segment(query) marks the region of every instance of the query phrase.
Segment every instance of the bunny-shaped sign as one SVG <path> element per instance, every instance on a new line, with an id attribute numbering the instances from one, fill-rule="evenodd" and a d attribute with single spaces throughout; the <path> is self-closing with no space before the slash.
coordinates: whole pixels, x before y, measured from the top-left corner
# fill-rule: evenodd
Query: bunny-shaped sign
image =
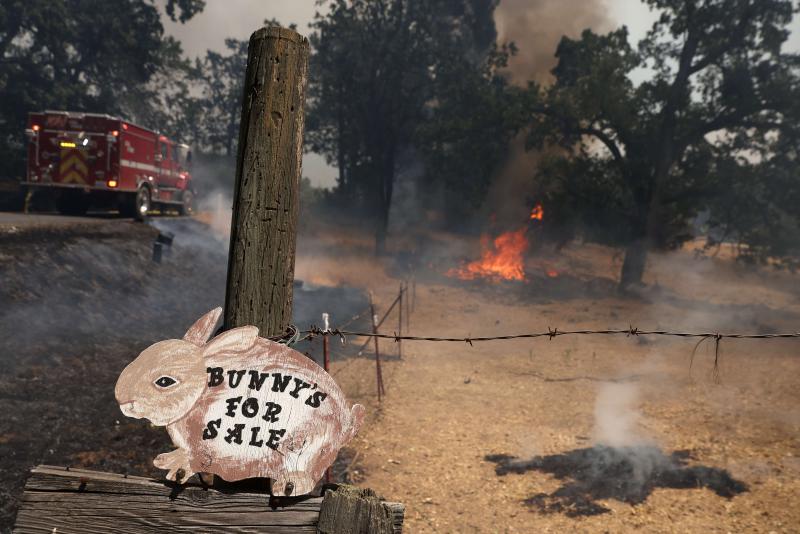
<path id="1" fill-rule="evenodd" d="M 248 326 L 231 329 L 208 341 L 222 312 L 218 307 L 200 318 L 181 340 L 165 340 L 150 346 L 122 371 L 115 388 L 115 395 L 125 416 L 149 419 L 154 425 L 165 426 L 177 450 L 158 455 L 153 462 L 156 467 L 168 470 L 167 479 L 184 482 L 195 472 L 213 473 L 230 482 L 252 477 L 273 478 L 273 495 L 300 495 L 309 493 L 335 459 L 339 449 L 355 435 L 363 421 L 365 408 L 357 403 L 348 410 L 343 393 L 330 375 L 308 358 L 287 346 L 259 337 L 257 327 Z"/>

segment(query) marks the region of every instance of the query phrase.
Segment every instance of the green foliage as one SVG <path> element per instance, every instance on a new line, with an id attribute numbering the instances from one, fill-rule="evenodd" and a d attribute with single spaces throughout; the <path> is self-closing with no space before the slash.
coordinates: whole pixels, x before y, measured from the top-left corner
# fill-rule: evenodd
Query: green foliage
<path id="1" fill-rule="evenodd" d="M 205 0 L 168 0 L 165 9 L 166 13 L 172 21 L 178 20 L 182 23 L 186 22 L 196 14 L 203 10 L 205 6 Z M 176 6 L 178 9 L 177 19 L 176 17 Z"/>
<path id="2" fill-rule="evenodd" d="M 727 198 L 730 203 L 732 193 L 753 194 L 752 187 L 742 187 L 745 174 L 755 183 L 768 170 L 762 162 L 796 137 L 798 102 L 798 56 L 781 52 L 794 12 L 790 0 L 648 0 L 648 5 L 661 11 L 659 19 L 637 48 L 630 47 L 625 27 L 603 36 L 586 30 L 578 40 L 563 38 L 557 50 L 558 65 L 553 71 L 555 83 L 549 88 L 531 87 L 527 109 L 532 117 L 530 146 L 556 145 L 562 148 L 544 167 L 540 176 L 543 196 L 568 215 L 569 230 L 599 240 L 628 246 L 620 283 L 624 285 L 641 281 L 647 248 L 677 246 L 691 236 L 690 220 L 703 210 L 722 208 L 714 199 Z M 646 69 L 652 76 L 636 86 L 630 79 L 636 69 Z M 758 154 L 757 160 L 747 159 L 746 154 Z M 726 218 L 715 215 L 712 220 L 721 222 Z M 764 195 L 765 203 L 776 200 Z"/>
<path id="3" fill-rule="evenodd" d="M 800 175 L 797 164 L 797 141 L 786 137 L 772 145 L 772 153 L 755 163 L 743 158 L 729 158 L 721 161 L 716 170 L 725 187 L 709 200 L 709 228 L 713 231 L 708 246 L 713 247 L 723 241 L 736 242 L 740 258 L 750 263 L 767 263 L 796 271 L 800 265 Z"/>
<path id="4" fill-rule="evenodd" d="M 431 97 L 431 74 L 429 70 L 435 58 L 432 44 L 435 36 L 428 6 L 407 0 L 392 0 L 388 2 L 357 0 L 350 2 L 340 0 L 333 3 L 328 16 L 318 16 L 310 39 L 315 52 L 312 57 L 307 130 L 307 143 L 312 150 L 326 155 L 329 162 L 337 165 L 340 171 L 339 187 L 356 198 L 363 196 L 366 205 L 375 205 L 379 215 L 387 210 L 391 198 L 396 160 L 401 147 L 410 145 L 415 127 L 421 119 L 424 106 Z"/>

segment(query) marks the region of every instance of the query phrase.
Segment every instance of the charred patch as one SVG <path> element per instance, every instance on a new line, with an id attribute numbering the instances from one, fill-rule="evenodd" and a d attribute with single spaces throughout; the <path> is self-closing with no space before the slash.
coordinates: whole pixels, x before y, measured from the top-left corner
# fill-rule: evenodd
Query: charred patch
<path id="1" fill-rule="evenodd" d="M 498 476 L 504 476 L 510 473 L 522 474 L 532 470 L 547 473 L 564 482 L 562 486 L 550 494 L 542 493 L 534 494 L 523 502 L 543 513 L 563 513 L 570 517 L 597 515 L 611 511 L 597 501 L 611 499 L 631 504 L 643 503 L 655 488 L 691 489 L 707 488 L 722 497 L 731 498 L 748 490 L 748 486 L 743 482 L 733 478 L 727 470 L 700 465 L 688 465 L 692 458 L 688 450 L 677 451 L 667 454 L 652 446 L 617 447 L 596 446 L 591 448 L 576 449 L 565 453 L 545 456 L 536 456 L 527 460 L 504 454 L 487 455 L 485 459 L 496 464 L 495 471 Z"/>

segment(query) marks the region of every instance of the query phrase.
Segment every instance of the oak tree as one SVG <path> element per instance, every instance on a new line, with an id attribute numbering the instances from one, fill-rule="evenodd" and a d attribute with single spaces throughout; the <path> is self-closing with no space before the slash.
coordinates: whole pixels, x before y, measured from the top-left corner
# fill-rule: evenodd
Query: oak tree
<path id="1" fill-rule="evenodd" d="M 649 249 L 677 246 L 692 236 L 691 223 L 695 216 L 714 207 L 713 200 L 730 191 L 735 181 L 729 170 L 746 173 L 757 182 L 755 152 L 768 159 L 777 148 L 776 141 L 789 144 L 797 119 L 799 56 L 783 51 L 795 9 L 790 0 L 645 0 L 660 17 L 637 47 L 630 45 L 626 27 L 601 36 L 587 29 L 578 39 L 563 38 L 557 49 L 557 65 L 552 72 L 556 81 L 549 87 L 532 86 L 527 111 L 531 118 L 531 145 L 558 144 L 563 148 L 542 167 L 540 175 L 541 193 L 550 205 L 551 220 L 589 238 L 626 246 L 620 279 L 622 289 L 641 282 Z M 637 76 L 646 78 L 638 84 L 633 81 Z"/>

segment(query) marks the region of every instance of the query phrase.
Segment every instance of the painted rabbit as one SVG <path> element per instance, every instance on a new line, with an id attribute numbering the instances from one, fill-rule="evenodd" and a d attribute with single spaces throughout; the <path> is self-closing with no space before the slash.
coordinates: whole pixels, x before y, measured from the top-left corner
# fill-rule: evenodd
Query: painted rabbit
<path id="1" fill-rule="evenodd" d="M 258 337 L 258 328 L 250 326 L 231 329 L 208 341 L 222 312 L 218 307 L 200 318 L 181 340 L 165 340 L 150 346 L 122 371 L 115 388 L 115 395 L 125 416 L 148 419 L 156 426 L 165 426 L 177 450 L 158 455 L 153 462 L 156 467 L 168 470 L 167 478 L 174 481 L 179 470 L 184 470 L 179 482 L 184 482 L 195 472 L 215 473 L 229 482 L 251 477 L 273 478 L 272 492 L 276 495 L 299 495 L 309 493 L 335 459 L 339 449 L 355 435 L 364 420 L 364 407 L 355 403 L 349 411 L 343 394 L 333 379 L 313 361 L 287 346 Z"/>

